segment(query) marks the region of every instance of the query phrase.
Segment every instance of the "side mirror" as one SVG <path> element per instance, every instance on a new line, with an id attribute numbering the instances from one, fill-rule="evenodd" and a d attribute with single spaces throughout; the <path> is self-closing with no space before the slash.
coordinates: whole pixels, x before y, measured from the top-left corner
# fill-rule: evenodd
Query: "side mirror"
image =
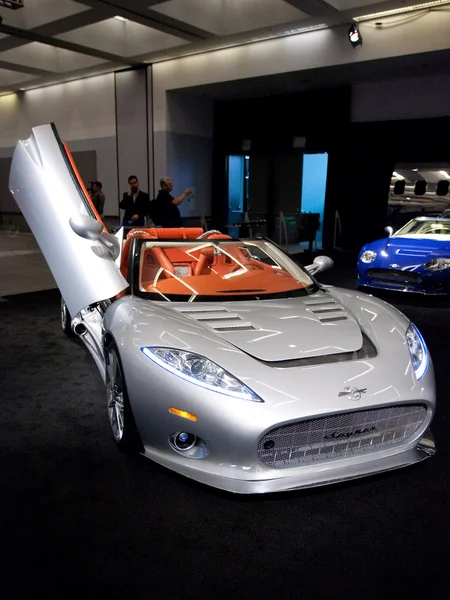
<path id="1" fill-rule="evenodd" d="M 389 234 L 387 235 L 390 237 L 392 237 L 394 230 L 392 226 L 388 226 L 384 228 L 384 231 Z"/>
<path id="2" fill-rule="evenodd" d="M 75 217 L 70 217 L 69 223 L 72 229 L 75 233 L 81 237 L 89 240 L 94 241 L 99 239 L 102 233 L 104 225 L 99 221 L 88 216 L 79 214 Z"/>
<path id="3" fill-rule="evenodd" d="M 313 276 L 321 272 L 331 269 L 333 266 L 333 261 L 330 257 L 326 256 L 319 256 L 314 259 L 313 263 L 305 267 L 308 273 Z"/>
<path id="4" fill-rule="evenodd" d="M 98 240 L 108 251 L 113 260 L 116 260 L 120 255 L 121 248 L 120 243 L 116 236 L 110 233 L 102 232 L 102 233 Z"/>

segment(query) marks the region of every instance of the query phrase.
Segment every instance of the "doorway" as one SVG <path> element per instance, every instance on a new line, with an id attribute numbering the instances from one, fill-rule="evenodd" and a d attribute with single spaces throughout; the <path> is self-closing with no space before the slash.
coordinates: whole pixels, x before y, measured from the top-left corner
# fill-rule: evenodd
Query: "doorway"
<path id="1" fill-rule="evenodd" d="M 249 188 L 250 166 L 250 156 L 246 154 L 244 155 L 230 155 L 227 157 L 228 199 L 228 213 L 227 217 L 228 233 L 233 236 L 239 236 L 239 227 L 230 227 L 234 224 L 242 223 L 244 219 L 245 213 L 249 211 Z"/>
<path id="2" fill-rule="evenodd" d="M 305 153 L 303 156 L 303 171 L 300 208 L 302 215 L 319 215 L 319 228 L 316 233 L 316 247 L 322 247 L 323 239 L 323 223 L 328 166 L 328 153 L 319 153 L 309 154 Z"/>
<path id="3" fill-rule="evenodd" d="M 228 201 L 227 208 L 227 221 L 228 233 L 233 236 L 243 235 L 244 229 L 238 225 L 248 216 L 252 222 L 260 221 L 266 223 L 257 233 L 265 233 L 280 243 L 293 245 L 306 243 L 305 248 L 311 248 L 313 241 L 317 247 L 322 247 L 323 222 L 328 168 L 328 153 L 302 153 L 275 156 L 264 154 L 255 154 L 250 158 L 250 154 L 230 155 L 226 157 Z M 284 225 L 281 227 L 281 212 Z"/>

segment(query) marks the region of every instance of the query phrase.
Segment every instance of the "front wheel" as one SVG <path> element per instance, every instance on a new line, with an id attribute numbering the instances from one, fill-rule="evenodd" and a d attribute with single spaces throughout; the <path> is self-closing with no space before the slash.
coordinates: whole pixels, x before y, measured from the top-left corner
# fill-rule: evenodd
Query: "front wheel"
<path id="1" fill-rule="evenodd" d="M 65 335 L 69 337 L 73 337 L 75 335 L 72 328 L 72 321 L 70 313 L 65 302 L 63 298 L 61 297 L 60 309 L 61 327 Z"/>
<path id="2" fill-rule="evenodd" d="M 118 351 L 114 344 L 110 344 L 106 349 L 106 382 L 107 404 L 108 415 L 113 437 L 116 443 L 121 450 L 126 453 L 136 453 L 142 451 L 143 447 L 136 426 L 129 402 L 123 373 L 123 369 Z"/>

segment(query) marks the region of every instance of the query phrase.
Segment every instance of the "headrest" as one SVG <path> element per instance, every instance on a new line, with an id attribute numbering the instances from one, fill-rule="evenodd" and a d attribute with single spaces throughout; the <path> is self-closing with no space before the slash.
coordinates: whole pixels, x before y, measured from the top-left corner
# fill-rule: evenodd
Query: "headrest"
<path id="1" fill-rule="evenodd" d="M 156 239 L 197 239 L 203 232 L 203 228 L 198 227 L 187 228 L 183 227 L 177 228 L 142 228 L 132 229 L 127 235 L 127 240 L 131 237 L 141 237 L 145 238 L 150 237 Z"/>
<path id="2" fill-rule="evenodd" d="M 212 234 L 203 239 L 211 240 L 214 239 L 224 239 L 228 240 L 232 239 L 232 237 L 226 234 Z"/>

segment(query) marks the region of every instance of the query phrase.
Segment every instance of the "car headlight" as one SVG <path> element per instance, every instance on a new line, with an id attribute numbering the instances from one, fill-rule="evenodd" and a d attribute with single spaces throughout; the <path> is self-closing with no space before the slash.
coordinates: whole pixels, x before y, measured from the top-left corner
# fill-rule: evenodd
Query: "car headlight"
<path id="1" fill-rule="evenodd" d="M 190 382 L 210 390 L 223 394 L 237 398 L 257 402 L 264 402 L 261 398 L 239 380 L 212 361 L 203 356 L 193 353 L 176 349 L 167 348 L 143 347 L 141 349 L 144 354 L 154 362 L 172 373 Z"/>
<path id="2" fill-rule="evenodd" d="M 424 264 L 424 268 L 428 270 L 434 271 L 447 269 L 450 268 L 450 259 L 446 258 L 433 258 Z"/>
<path id="3" fill-rule="evenodd" d="M 361 254 L 360 260 L 365 263 L 370 263 L 374 261 L 377 255 L 377 253 L 373 251 L 369 250 L 365 251 Z"/>
<path id="4" fill-rule="evenodd" d="M 424 375 L 427 369 L 429 360 L 428 357 L 428 351 L 424 339 L 415 325 L 410 324 L 406 332 L 406 337 L 411 358 L 412 365 L 417 379 L 418 380 Z"/>

